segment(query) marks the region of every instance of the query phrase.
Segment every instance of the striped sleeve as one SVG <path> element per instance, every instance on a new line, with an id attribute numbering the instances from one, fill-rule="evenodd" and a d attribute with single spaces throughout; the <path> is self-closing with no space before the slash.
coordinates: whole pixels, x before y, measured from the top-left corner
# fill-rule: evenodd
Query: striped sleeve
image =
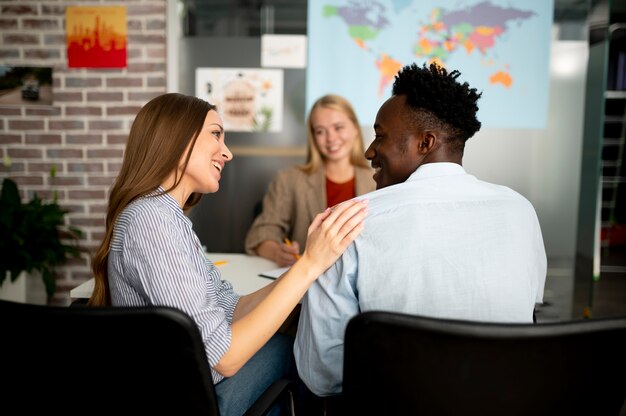
<path id="1" fill-rule="evenodd" d="M 231 283 L 228 281 L 221 279 L 221 275 L 218 268 L 214 266 L 212 262 L 205 258 L 205 261 L 210 272 L 209 274 L 217 293 L 217 302 L 225 311 L 228 322 L 232 325 L 234 312 L 240 297 L 239 295 L 235 293 Z"/>

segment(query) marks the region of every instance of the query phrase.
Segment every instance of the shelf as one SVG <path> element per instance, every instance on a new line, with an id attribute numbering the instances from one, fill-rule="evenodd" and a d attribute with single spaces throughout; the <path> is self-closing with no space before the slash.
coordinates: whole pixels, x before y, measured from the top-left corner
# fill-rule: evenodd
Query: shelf
<path id="1" fill-rule="evenodd" d="M 624 141 L 620 138 L 603 138 L 603 144 L 606 145 L 611 145 L 613 146 L 622 144 L 622 141 Z"/>
<path id="2" fill-rule="evenodd" d="M 610 99 L 626 99 L 626 91 L 617 91 L 613 90 L 611 91 L 605 91 L 604 96 L 605 94 L 605 98 Z"/>
<path id="3" fill-rule="evenodd" d="M 602 176 L 601 179 L 602 184 L 606 185 L 610 185 L 622 183 L 626 181 L 624 177 L 620 177 L 616 175 L 617 176 Z"/>
<path id="4" fill-rule="evenodd" d="M 622 123 L 626 122 L 626 117 L 624 116 L 606 115 L 604 121 L 610 123 Z"/>

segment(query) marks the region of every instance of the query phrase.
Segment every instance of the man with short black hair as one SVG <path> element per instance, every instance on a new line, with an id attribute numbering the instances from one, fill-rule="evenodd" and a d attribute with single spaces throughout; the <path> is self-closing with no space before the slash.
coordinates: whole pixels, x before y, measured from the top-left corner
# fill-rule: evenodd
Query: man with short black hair
<path id="1" fill-rule="evenodd" d="M 364 154 L 373 166 L 377 190 L 362 197 L 369 200 L 369 213 L 365 221 L 365 229 L 336 263 L 310 287 L 303 302 L 294 351 L 300 376 L 311 391 L 322 397 L 342 392 L 343 341 L 346 324 L 354 315 L 366 310 L 387 310 L 434 317 L 489 322 L 529 323 L 533 321 L 534 305 L 542 302 L 547 266 L 546 256 L 540 226 L 533 206 L 520 194 L 506 187 L 479 180 L 465 171 L 462 164 L 465 142 L 481 128 L 476 116 L 480 92 L 458 81 L 459 71 L 450 72 L 434 64 L 419 66 L 413 64 L 403 68 L 396 76 L 391 97 L 379 108 L 374 127 L 376 137 Z"/>

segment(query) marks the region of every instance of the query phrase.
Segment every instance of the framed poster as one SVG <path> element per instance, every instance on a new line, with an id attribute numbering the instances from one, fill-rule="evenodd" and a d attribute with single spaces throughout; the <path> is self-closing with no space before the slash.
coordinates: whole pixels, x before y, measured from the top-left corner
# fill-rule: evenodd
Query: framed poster
<path id="1" fill-rule="evenodd" d="M 68 64 L 68 68 L 125 68 L 127 64 L 127 31 L 126 6 L 71 6 L 66 8 L 66 35 Z"/>
<path id="2" fill-rule="evenodd" d="M 0 65 L 0 105 L 52 105 L 53 101 L 52 74 L 52 67 L 10 66 Z"/>
<path id="3" fill-rule="evenodd" d="M 285 35 L 267 34 L 261 36 L 261 67 L 268 67 L 297 68 L 306 68 L 306 35 Z"/>
<path id="4" fill-rule="evenodd" d="M 265 132 L 278 132 L 282 131 L 283 105 L 283 69 L 231 68 L 196 68 L 196 96 L 217 106 L 224 123 L 225 130 L 244 132 L 258 131 Z"/>

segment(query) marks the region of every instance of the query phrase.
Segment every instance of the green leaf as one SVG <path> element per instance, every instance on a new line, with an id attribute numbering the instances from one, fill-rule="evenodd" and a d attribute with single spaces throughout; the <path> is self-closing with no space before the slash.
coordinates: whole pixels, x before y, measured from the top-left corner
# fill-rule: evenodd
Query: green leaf
<path id="1" fill-rule="evenodd" d="M 66 263 L 69 257 L 79 257 L 81 253 L 78 243 L 82 235 L 82 231 L 75 227 L 65 225 L 65 215 L 69 212 L 59 206 L 56 200 L 52 202 L 45 202 L 35 194 L 28 202 L 22 204 L 17 184 L 12 179 L 4 178 L 0 195 L 0 252 L 0 285 L 9 275 L 11 280 L 15 280 L 22 271 L 30 272 L 39 271 L 44 282 L 48 296 L 53 296 L 56 287 L 55 274 L 55 269 Z"/>

